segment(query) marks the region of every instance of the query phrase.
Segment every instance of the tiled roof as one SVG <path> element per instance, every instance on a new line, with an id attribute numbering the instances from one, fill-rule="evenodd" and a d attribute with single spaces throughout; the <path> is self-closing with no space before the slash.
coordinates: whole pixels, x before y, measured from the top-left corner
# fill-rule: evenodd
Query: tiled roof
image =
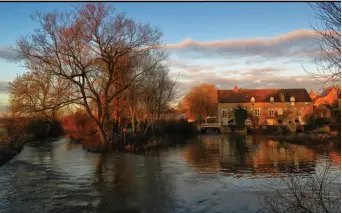
<path id="1" fill-rule="evenodd" d="M 320 97 L 324 97 L 324 96 L 328 95 L 333 88 L 334 87 L 330 87 L 326 89 L 320 94 Z"/>
<path id="2" fill-rule="evenodd" d="M 218 103 L 250 103 L 253 96 L 256 102 L 270 102 L 270 98 L 273 97 L 275 102 L 282 102 L 281 98 L 281 94 L 284 93 L 284 102 L 290 102 L 290 98 L 293 96 L 296 102 L 310 102 L 312 101 L 307 91 L 303 88 L 297 89 L 239 89 L 237 93 L 233 90 L 218 90 Z"/>
<path id="3" fill-rule="evenodd" d="M 319 95 L 317 96 L 313 99 L 313 102 L 315 102 L 321 99 L 322 98 L 326 97 L 331 91 L 334 87 L 330 87 L 326 89 Z M 339 87 L 337 90 L 337 98 L 340 99 L 341 97 L 341 90 Z"/>

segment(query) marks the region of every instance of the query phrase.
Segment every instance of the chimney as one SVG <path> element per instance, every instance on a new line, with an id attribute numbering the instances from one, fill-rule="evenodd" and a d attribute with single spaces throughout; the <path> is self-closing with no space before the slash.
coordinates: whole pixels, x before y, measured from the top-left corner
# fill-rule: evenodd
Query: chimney
<path id="1" fill-rule="evenodd" d="M 238 88 L 235 84 L 234 88 L 234 92 L 238 92 Z"/>

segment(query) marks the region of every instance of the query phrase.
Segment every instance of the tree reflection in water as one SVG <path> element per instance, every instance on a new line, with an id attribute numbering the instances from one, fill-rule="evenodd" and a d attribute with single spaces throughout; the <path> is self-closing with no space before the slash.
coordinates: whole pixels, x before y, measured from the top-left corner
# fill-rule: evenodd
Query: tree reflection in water
<path id="1" fill-rule="evenodd" d="M 280 176 L 289 173 L 296 173 L 307 174 L 315 172 L 316 153 L 307 147 L 299 145 L 296 145 L 269 140 L 264 137 L 234 135 L 201 135 L 196 143 L 189 144 L 185 156 L 188 162 L 195 168 L 197 172 L 208 172 L 213 173 L 218 171 L 225 175 L 233 176 L 237 178 L 243 176 L 252 178 L 258 176 Z"/>
<path id="2" fill-rule="evenodd" d="M 334 163 L 336 171 L 340 171 L 340 152 L 328 148 L 316 150 L 311 147 L 296 145 L 269 140 L 264 137 L 230 137 L 226 135 L 205 135 L 189 141 L 186 145 L 173 147 L 163 151 L 154 151 L 141 155 L 118 153 L 108 153 L 104 155 L 86 152 L 80 145 L 70 143 L 66 140 L 57 141 L 53 143 L 33 147 L 26 145 L 22 152 L 0 168 L 0 209 L 5 209 L 1 212 L 45 212 L 99 212 L 103 213 L 114 212 L 224 212 L 228 209 L 234 211 L 239 211 L 246 203 L 236 201 L 247 200 L 249 208 L 257 208 L 259 204 L 253 192 L 263 193 L 263 189 L 258 187 L 255 183 L 265 184 L 263 177 L 271 177 L 266 180 L 273 180 L 285 174 L 295 173 L 302 179 L 303 174 L 311 173 L 323 162 L 328 160 Z M 336 180 L 336 185 L 340 186 L 340 180 Z M 250 180 L 244 177 L 253 178 L 262 178 Z M 185 155 L 186 161 L 179 157 Z M 195 172 L 188 168 L 195 168 Z M 211 173 L 201 175 L 197 173 Z"/>
<path id="3" fill-rule="evenodd" d="M 154 156 L 142 156 L 136 155 L 118 154 L 117 156 L 109 155 L 101 155 L 98 159 L 96 169 L 97 182 L 95 183 L 96 187 L 100 194 L 100 201 L 97 207 L 97 212 L 124 212 L 131 213 L 140 212 L 140 209 L 148 210 L 148 212 L 165 212 L 165 210 L 175 207 L 173 195 L 173 188 L 168 180 L 168 178 L 163 172 L 161 164 L 161 160 L 158 155 Z"/>

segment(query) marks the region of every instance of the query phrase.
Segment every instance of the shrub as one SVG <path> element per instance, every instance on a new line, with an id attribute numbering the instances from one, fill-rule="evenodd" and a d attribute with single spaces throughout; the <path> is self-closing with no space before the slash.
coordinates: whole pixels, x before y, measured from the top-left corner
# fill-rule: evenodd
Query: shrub
<path id="1" fill-rule="evenodd" d="M 244 129 L 245 125 L 245 121 L 248 117 L 248 111 L 245 109 L 240 105 L 234 110 L 235 123 L 236 122 L 237 127 L 239 130 Z"/>
<path id="2" fill-rule="evenodd" d="M 340 172 L 336 174 L 331 168 L 330 164 L 316 167 L 317 172 L 308 176 L 305 179 L 292 172 L 286 177 L 276 180 L 267 182 L 264 187 L 270 191 L 259 200 L 262 207 L 258 212 L 263 213 L 276 213 L 289 212 L 298 213 L 303 212 L 314 213 L 323 212 L 328 213 L 337 212 L 341 212 L 341 190 L 334 190 L 334 181 L 340 176 Z M 284 185 L 284 188 L 280 187 Z"/>
<path id="3" fill-rule="evenodd" d="M 196 125 L 193 123 L 187 122 L 186 120 L 182 119 L 180 120 L 162 121 L 160 124 L 160 125 L 157 132 L 160 134 L 164 134 L 171 135 L 176 134 L 180 135 L 184 135 L 184 136 L 193 134 L 197 132 Z"/>
<path id="4" fill-rule="evenodd" d="M 278 123 L 280 126 L 283 122 L 282 119 L 278 119 Z"/>

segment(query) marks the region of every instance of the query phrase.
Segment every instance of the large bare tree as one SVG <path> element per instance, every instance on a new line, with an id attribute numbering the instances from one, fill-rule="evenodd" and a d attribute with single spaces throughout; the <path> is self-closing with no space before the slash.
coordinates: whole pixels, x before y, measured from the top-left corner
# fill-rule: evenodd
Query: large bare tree
<path id="1" fill-rule="evenodd" d="M 306 72 L 315 78 L 324 85 L 330 83 L 336 83 L 340 82 L 341 76 L 341 2 L 316 2 L 314 3 L 309 3 L 313 11 L 313 15 L 317 22 L 312 28 L 318 33 L 319 37 L 319 41 L 321 52 L 320 56 L 314 60 L 317 68 L 316 72 Z"/>
<path id="2" fill-rule="evenodd" d="M 17 51 L 30 69 L 34 63 L 44 67 L 44 72 L 69 83 L 74 90 L 73 99 L 78 99 L 77 104 L 83 107 L 87 113 L 96 123 L 99 136 L 102 142 L 110 142 L 110 131 L 107 124 L 110 119 L 111 110 L 110 106 L 113 100 L 127 89 L 143 74 L 151 70 L 165 59 L 166 55 L 160 46 L 162 34 L 159 30 L 127 18 L 122 14 L 117 14 L 111 6 L 103 3 L 86 3 L 68 13 L 53 12 L 45 13 L 38 13 L 34 18 L 41 26 L 28 36 L 20 38 L 17 43 Z M 118 65 L 124 57 L 127 69 L 119 69 Z M 152 62 L 146 67 L 146 61 Z M 120 81 L 124 75 L 125 82 Z"/>

